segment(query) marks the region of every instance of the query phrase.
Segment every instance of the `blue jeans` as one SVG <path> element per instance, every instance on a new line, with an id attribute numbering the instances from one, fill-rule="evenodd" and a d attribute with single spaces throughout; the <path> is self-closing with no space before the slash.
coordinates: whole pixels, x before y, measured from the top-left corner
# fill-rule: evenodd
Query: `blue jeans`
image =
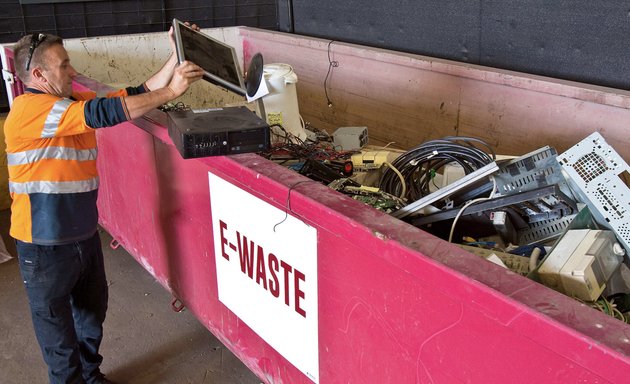
<path id="1" fill-rule="evenodd" d="M 45 246 L 17 241 L 16 244 L 21 272 L 29 300 L 33 325 L 44 359 L 48 366 L 49 377 L 51 384 L 63 383 L 74 384 L 91 383 L 101 377 L 99 367 L 103 358 L 98 352 L 101 343 L 108 299 L 108 290 L 104 267 L 100 238 L 97 232 L 92 238 L 82 241 L 63 245 Z"/>

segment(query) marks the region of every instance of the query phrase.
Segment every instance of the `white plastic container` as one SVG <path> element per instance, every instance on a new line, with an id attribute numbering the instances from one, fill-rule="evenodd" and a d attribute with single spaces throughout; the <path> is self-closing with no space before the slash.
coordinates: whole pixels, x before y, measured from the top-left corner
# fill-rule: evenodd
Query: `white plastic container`
<path id="1" fill-rule="evenodd" d="M 267 122 L 271 125 L 276 124 L 280 124 L 289 133 L 302 140 L 306 139 L 307 135 L 300 118 L 296 88 L 297 76 L 290 65 L 281 63 L 272 63 L 263 66 L 263 75 L 266 82 L 269 93 L 262 98 Z M 275 130 L 282 136 L 284 136 L 283 132 Z"/>

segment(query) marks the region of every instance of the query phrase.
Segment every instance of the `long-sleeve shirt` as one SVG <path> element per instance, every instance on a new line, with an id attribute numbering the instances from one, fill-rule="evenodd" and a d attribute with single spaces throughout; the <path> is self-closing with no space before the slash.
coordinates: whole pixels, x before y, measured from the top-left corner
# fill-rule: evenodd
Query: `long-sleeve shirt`
<path id="1" fill-rule="evenodd" d="M 9 175 L 9 190 L 12 198 L 10 235 L 16 239 L 26 242 L 43 245 L 65 244 L 90 238 L 97 230 L 98 214 L 96 205 L 99 181 L 96 165 L 97 147 L 95 128 L 112 126 L 130 119 L 123 97 L 145 92 L 146 88 L 141 86 L 136 88 L 132 87 L 109 94 L 106 98 L 97 98 L 93 92 L 73 93 L 72 98 L 63 98 L 32 89 L 15 99 L 4 125 Z"/>

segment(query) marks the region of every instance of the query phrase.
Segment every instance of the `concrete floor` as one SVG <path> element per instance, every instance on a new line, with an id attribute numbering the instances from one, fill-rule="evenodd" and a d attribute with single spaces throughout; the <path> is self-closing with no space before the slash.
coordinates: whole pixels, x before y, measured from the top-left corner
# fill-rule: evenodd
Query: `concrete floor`
<path id="1" fill-rule="evenodd" d="M 118 383 L 137 384 L 185 384 L 257 384 L 262 382 L 225 347 L 188 311 L 177 313 L 170 308 L 171 295 L 123 249 L 112 250 L 108 245 L 112 237 L 106 232 L 101 230 L 107 275 L 110 286 L 110 296 L 108 314 L 105 323 L 105 336 L 101 349 L 104 360 L 101 369 L 108 377 Z M 16 258 L 0 264 L 0 382 L 8 384 L 26 384 L 47 383 L 47 373 L 32 328 L 25 290 L 19 274 Z M 0 232 L 10 253 L 15 255 L 14 246 L 8 236 L 8 211 L 0 211 Z"/>

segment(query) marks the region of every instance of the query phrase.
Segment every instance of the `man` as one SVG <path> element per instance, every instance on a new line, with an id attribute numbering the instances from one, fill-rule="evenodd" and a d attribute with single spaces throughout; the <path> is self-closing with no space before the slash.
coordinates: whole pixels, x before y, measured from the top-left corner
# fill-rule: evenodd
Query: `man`
<path id="1" fill-rule="evenodd" d="M 141 86 L 118 91 L 103 98 L 72 92 L 72 82 L 77 73 L 72 66 L 61 39 L 53 35 L 35 34 L 23 37 L 14 47 L 15 66 L 18 76 L 27 87 L 25 93 L 15 99 L 4 126 L 9 170 L 9 186 L 12 199 L 11 234 L 16 240 L 20 269 L 27 291 L 34 328 L 48 370 L 50 383 L 110 383 L 99 370 L 102 358 L 99 352 L 107 306 L 108 292 L 100 241 L 97 230 L 97 214 L 96 201 L 99 181 L 96 166 L 96 128 L 107 127 L 135 118 L 183 94 L 191 84 L 203 77 L 202 69 L 189 61 L 178 65 L 173 53 L 163 67 Z"/>

